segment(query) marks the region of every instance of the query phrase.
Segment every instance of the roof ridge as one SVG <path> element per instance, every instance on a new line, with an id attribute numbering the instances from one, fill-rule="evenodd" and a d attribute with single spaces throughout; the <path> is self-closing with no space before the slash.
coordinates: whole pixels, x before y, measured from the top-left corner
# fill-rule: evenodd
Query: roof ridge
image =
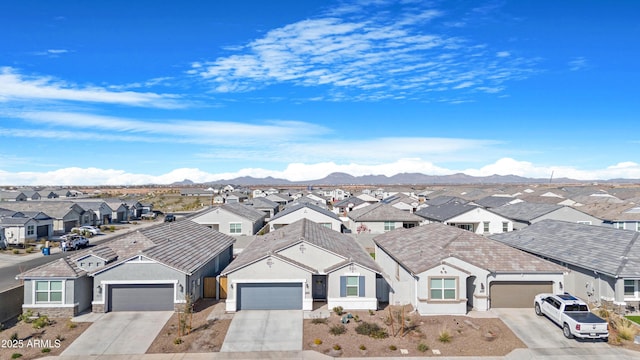
<path id="1" fill-rule="evenodd" d="M 627 255 L 631 250 L 631 249 L 640 235 L 640 233 L 636 232 L 631 240 L 624 249 L 622 257 L 622 261 L 620 265 L 616 271 L 616 275 L 619 275 L 626 265 L 628 261 L 628 257 Z"/>

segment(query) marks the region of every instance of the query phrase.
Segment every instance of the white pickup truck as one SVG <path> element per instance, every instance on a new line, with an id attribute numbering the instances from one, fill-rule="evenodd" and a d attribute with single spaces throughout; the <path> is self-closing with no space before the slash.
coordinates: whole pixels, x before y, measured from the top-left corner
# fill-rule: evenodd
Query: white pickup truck
<path id="1" fill-rule="evenodd" d="M 581 300 L 567 293 L 558 295 L 552 294 L 540 294 L 535 296 L 534 303 L 535 313 L 539 316 L 545 315 L 557 324 L 562 327 L 564 336 L 570 339 L 575 337 L 583 339 L 603 339 L 607 342 L 609 334 L 607 322 L 603 319 L 590 312 L 587 304 Z"/>

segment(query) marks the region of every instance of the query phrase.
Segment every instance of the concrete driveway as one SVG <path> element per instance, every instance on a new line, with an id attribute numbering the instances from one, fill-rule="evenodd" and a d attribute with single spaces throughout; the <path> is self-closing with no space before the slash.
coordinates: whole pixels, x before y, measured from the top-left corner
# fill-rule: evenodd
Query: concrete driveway
<path id="1" fill-rule="evenodd" d="M 638 353 L 610 346 L 602 340 L 590 340 L 568 339 L 564 337 L 562 329 L 549 319 L 544 316 L 536 316 L 533 309 L 491 309 L 528 347 L 528 352 L 533 359 L 578 359 L 584 360 L 633 359 L 638 359 Z"/>
<path id="2" fill-rule="evenodd" d="M 147 312 L 112 312 L 104 314 L 77 338 L 61 355 L 65 356 L 78 355 L 103 355 L 126 354 L 144 354 L 174 312 L 170 311 L 151 311 Z"/>
<path id="3" fill-rule="evenodd" d="M 300 310 L 243 310 L 235 314 L 228 330 L 220 352 L 241 352 L 264 351 L 302 351 L 303 323 L 303 312 Z"/>

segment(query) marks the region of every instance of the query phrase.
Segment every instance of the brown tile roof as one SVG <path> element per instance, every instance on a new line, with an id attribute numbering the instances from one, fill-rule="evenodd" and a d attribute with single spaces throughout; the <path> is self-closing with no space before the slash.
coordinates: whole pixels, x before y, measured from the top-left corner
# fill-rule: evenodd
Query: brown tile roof
<path id="1" fill-rule="evenodd" d="M 516 273 L 525 272 L 561 272 L 566 270 L 562 267 L 501 243 L 462 229 L 439 223 L 434 223 L 426 225 L 407 229 L 399 229 L 385 233 L 374 238 L 376 244 L 414 274 L 418 274 L 436 266 L 449 257 L 454 257 L 465 261 L 478 267 L 494 272 Z"/>

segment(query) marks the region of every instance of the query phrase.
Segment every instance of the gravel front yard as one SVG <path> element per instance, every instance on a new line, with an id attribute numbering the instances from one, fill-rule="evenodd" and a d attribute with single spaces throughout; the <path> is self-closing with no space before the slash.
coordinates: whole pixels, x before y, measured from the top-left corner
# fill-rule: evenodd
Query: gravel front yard
<path id="1" fill-rule="evenodd" d="M 434 356 L 439 354 L 446 356 L 497 356 L 506 355 L 514 349 L 526 347 L 499 318 L 473 318 L 465 316 L 421 316 L 411 313 L 409 308 L 405 308 L 404 317 L 404 332 L 400 325 L 403 319 L 402 307 L 389 307 L 371 313 L 367 311 L 356 311 L 348 312 L 353 316 L 346 325 L 342 323 L 342 317 L 332 312 L 326 322 L 316 319 L 304 320 L 303 349 L 312 350 L 334 356 L 356 357 L 387 356 L 391 357 L 404 355 L 415 356 Z M 377 327 L 383 330 L 373 335 L 380 337 L 387 333 L 389 337 L 379 338 L 359 334 L 356 329 L 359 325 L 361 332 L 367 328 L 363 323 L 374 324 L 369 329 Z M 342 324 L 346 331 L 338 335 L 331 334 L 332 330 L 337 333 Z M 390 320 L 390 316 L 394 319 L 393 325 Z"/>

